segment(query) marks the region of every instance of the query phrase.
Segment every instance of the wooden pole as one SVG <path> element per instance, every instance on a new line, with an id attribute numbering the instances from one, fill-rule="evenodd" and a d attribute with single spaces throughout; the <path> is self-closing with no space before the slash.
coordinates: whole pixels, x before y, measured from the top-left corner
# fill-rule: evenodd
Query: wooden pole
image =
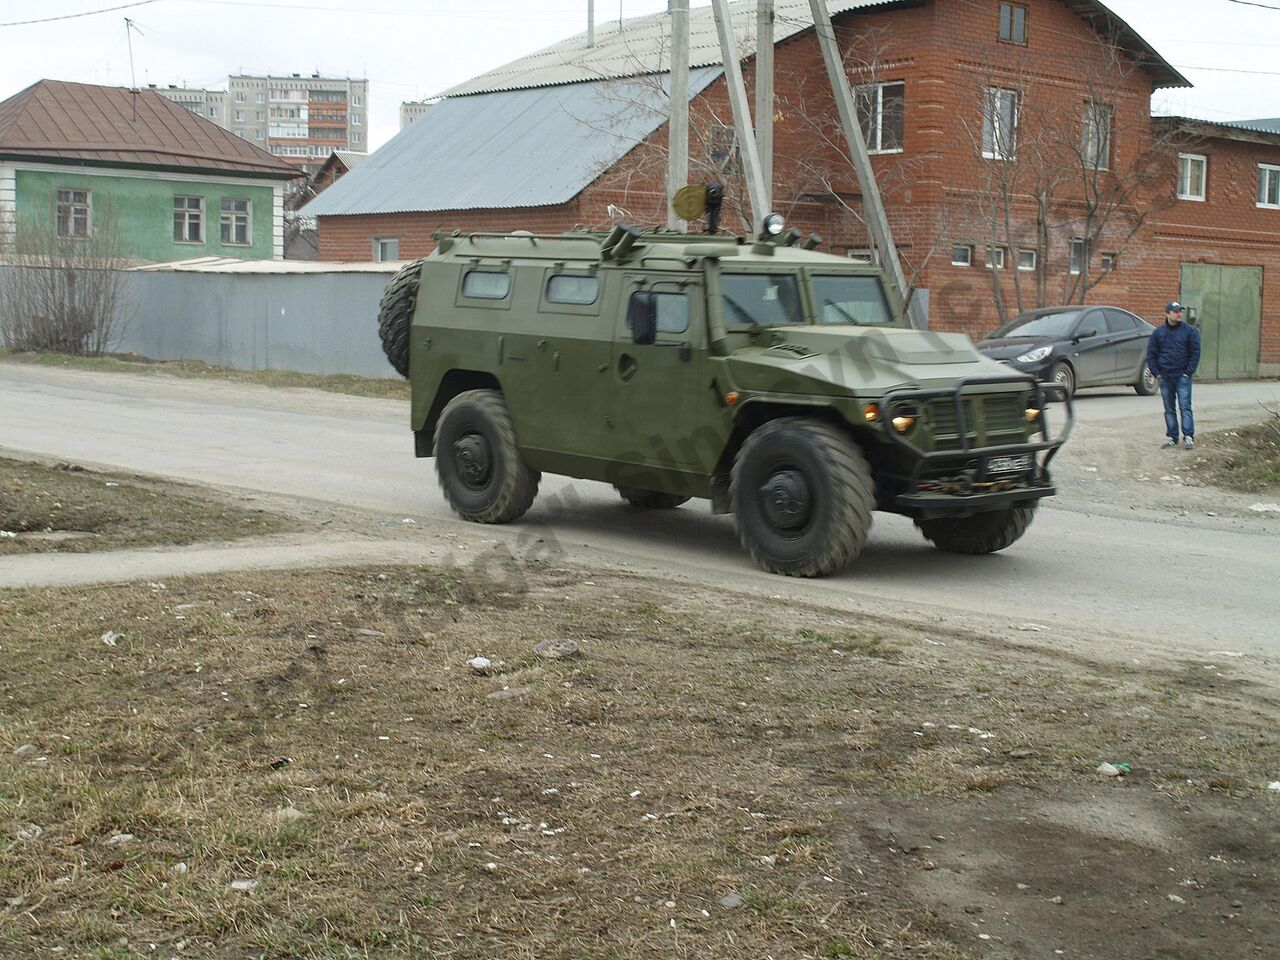
<path id="1" fill-rule="evenodd" d="M 896 287 L 905 310 L 907 304 L 908 287 L 899 259 L 856 111 L 854 96 L 837 47 L 834 30 L 825 0 L 810 0 L 815 29 L 851 157 L 861 188 L 864 217 L 881 265 L 888 268 L 888 278 Z"/>
<path id="2" fill-rule="evenodd" d="M 753 127 L 751 119 L 727 0 L 713 0 L 713 7 L 724 64 L 725 74 L 735 126 L 736 138 L 743 163 L 749 198 L 751 222 L 749 233 L 754 236 L 768 210 L 765 190 Z"/>
<path id="3" fill-rule="evenodd" d="M 766 210 L 772 208 L 773 164 L 774 63 L 774 0 L 757 0 L 757 40 L 755 88 L 756 102 L 755 122 L 762 177 L 765 191 L 764 202 Z"/>
<path id="4" fill-rule="evenodd" d="M 669 229 L 684 231 L 687 225 L 676 213 L 672 205 L 674 193 L 688 183 L 688 116 L 689 28 L 688 0 L 671 0 L 670 6 L 672 43 L 670 89 L 669 135 L 667 175 L 667 225 Z"/>

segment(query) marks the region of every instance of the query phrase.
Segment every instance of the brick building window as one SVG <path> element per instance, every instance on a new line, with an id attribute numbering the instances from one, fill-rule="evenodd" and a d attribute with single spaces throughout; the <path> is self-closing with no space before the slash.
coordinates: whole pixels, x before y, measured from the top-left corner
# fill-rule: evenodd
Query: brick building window
<path id="1" fill-rule="evenodd" d="M 715 170 L 723 174 L 737 174 L 741 172 L 740 156 L 736 141 L 735 131 L 732 126 L 714 122 L 709 125 L 707 136 L 709 161 Z"/>
<path id="2" fill-rule="evenodd" d="M 1027 20 L 1028 8 L 1020 4 L 1001 2 L 999 13 L 999 41 L 1004 42 L 1025 45 L 1027 41 Z"/>
<path id="3" fill-rule="evenodd" d="M 1087 258 L 1086 254 L 1087 250 L 1086 241 L 1082 238 L 1072 238 L 1070 242 L 1070 262 L 1069 270 L 1072 275 L 1078 275 L 1084 272 L 1086 262 Z"/>
<path id="4" fill-rule="evenodd" d="M 1082 158 L 1088 170 L 1109 170 L 1112 121 L 1114 109 L 1111 105 L 1093 102 L 1085 105 L 1082 132 Z"/>
<path id="5" fill-rule="evenodd" d="M 1205 201 L 1206 197 L 1206 189 L 1207 157 L 1202 155 L 1186 154 L 1179 154 L 1178 163 L 1178 175 L 1177 198 L 1185 200 Z"/>
<path id="6" fill-rule="evenodd" d="M 987 267 L 991 269 L 1003 269 L 1005 266 L 1006 256 L 1006 250 L 1002 247 L 988 247 L 986 253 Z"/>
<path id="7" fill-rule="evenodd" d="M 901 152 L 903 148 L 904 116 L 905 112 L 905 83 L 901 81 L 861 85 L 855 88 L 855 99 L 859 121 L 870 153 L 886 153 Z"/>
<path id="8" fill-rule="evenodd" d="M 1104 253 L 1100 255 L 1100 266 L 1103 273 L 1109 273 L 1113 271 L 1117 268 L 1117 255 L 1113 253 Z"/>
<path id="9" fill-rule="evenodd" d="M 971 266 L 973 261 L 973 249 L 972 245 L 957 244 L 952 246 L 951 259 L 951 264 L 958 266 Z"/>
<path id="10" fill-rule="evenodd" d="M 173 202 L 173 239 L 175 243 L 195 244 L 204 243 L 204 201 L 202 197 L 188 196 L 175 196 Z"/>
<path id="11" fill-rule="evenodd" d="M 56 221 L 58 237 L 64 239 L 84 239 L 90 237 L 91 219 L 91 192 L 86 190 L 66 189 L 58 189 L 56 196 Z"/>
<path id="12" fill-rule="evenodd" d="M 399 243 L 398 238 L 374 238 L 372 242 L 373 246 L 373 261 L 378 262 L 394 261 L 399 259 Z"/>
<path id="13" fill-rule="evenodd" d="M 234 245 L 247 246 L 251 244 L 250 203 L 249 199 L 233 198 L 222 198 L 220 205 L 220 224 L 221 242 L 226 245 Z"/>
<path id="14" fill-rule="evenodd" d="M 1020 249 L 1018 252 L 1017 269 L 1026 272 L 1035 271 L 1037 267 L 1037 251 L 1033 249 Z"/>
<path id="15" fill-rule="evenodd" d="M 1013 159 L 1016 155 L 1016 137 L 1019 109 L 1019 94 L 1015 91 L 997 88 L 986 88 L 984 92 L 982 125 L 983 137 L 983 156 L 992 159 Z"/>
<path id="16" fill-rule="evenodd" d="M 1280 166 L 1265 164 L 1259 164 L 1259 177 L 1257 203 L 1258 207 L 1275 208 L 1280 208 Z"/>

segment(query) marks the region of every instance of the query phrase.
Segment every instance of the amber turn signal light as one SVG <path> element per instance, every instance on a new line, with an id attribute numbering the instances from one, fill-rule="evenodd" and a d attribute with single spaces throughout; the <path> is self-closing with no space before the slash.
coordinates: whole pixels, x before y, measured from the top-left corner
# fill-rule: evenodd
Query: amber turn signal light
<path id="1" fill-rule="evenodd" d="M 875 423 L 880 421 L 881 417 L 881 412 L 879 406 L 873 402 L 864 406 L 864 417 L 867 422 Z"/>

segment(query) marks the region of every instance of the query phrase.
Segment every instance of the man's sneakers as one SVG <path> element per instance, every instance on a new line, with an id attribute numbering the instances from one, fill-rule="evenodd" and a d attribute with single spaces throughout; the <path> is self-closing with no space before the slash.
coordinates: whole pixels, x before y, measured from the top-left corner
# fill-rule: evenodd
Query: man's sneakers
<path id="1" fill-rule="evenodd" d="M 1186 436 L 1183 441 L 1185 449 L 1194 449 L 1195 445 L 1194 437 L 1190 436 Z"/>
<path id="2" fill-rule="evenodd" d="M 1167 439 L 1162 445 L 1161 449 L 1174 449 L 1178 447 L 1178 442 L 1174 439 Z"/>

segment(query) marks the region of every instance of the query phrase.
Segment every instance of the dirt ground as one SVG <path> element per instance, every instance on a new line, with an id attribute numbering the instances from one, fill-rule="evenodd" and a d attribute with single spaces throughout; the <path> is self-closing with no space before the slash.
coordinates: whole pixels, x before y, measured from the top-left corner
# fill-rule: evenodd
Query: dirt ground
<path id="1" fill-rule="evenodd" d="M 1279 699 L 1225 655 L 1133 671 L 970 632 L 907 624 L 615 573 L 516 564 L 501 556 L 467 570 L 405 567 L 242 575 L 87 588 L 7 591 L 0 602 L 0 957 L 487 957 L 1230 958 L 1275 956 L 1280 940 L 1280 790 Z M 531 647 L 549 637 L 576 641 L 578 657 L 544 660 Z M 1129 765 L 1121 777 L 1097 772 L 1101 762 Z"/>

